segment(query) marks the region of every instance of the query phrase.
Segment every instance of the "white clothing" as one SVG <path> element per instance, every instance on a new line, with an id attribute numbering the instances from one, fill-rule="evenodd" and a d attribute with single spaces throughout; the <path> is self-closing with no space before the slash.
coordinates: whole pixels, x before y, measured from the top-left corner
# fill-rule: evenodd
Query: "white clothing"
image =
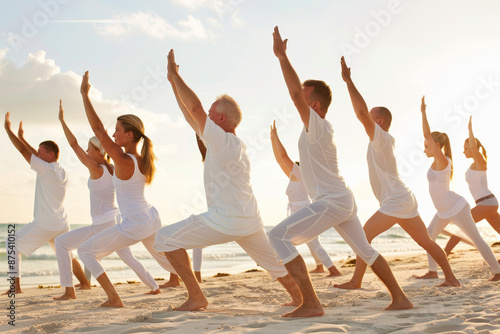
<path id="1" fill-rule="evenodd" d="M 434 217 L 428 228 L 429 234 L 432 240 L 435 240 L 439 233 L 451 222 L 458 226 L 462 232 L 466 234 L 472 241 L 490 267 L 493 274 L 500 274 L 500 265 L 497 261 L 490 247 L 486 243 L 481 236 L 474 221 L 470 211 L 471 210 L 470 206 L 467 202 L 462 209 L 455 215 L 446 219 L 440 217 L 437 213 Z M 428 253 L 429 271 L 437 271 L 437 264 L 433 258 Z"/>
<path id="2" fill-rule="evenodd" d="M 466 182 L 468 183 L 469 189 L 475 201 L 479 199 L 487 196 L 493 193 L 488 189 L 487 178 L 487 171 L 472 170 L 470 166 L 465 175 Z"/>
<path id="3" fill-rule="evenodd" d="M 35 223 L 31 222 L 17 231 L 15 231 L 14 254 L 15 257 L 14 270 L 9 270 L 9 272 L 15 272 L 14 277 L 21 277 L 20 267 L 21 253 L 27 256 L 31 255 L 36 250 L 48 242 L 51 247 L 55 250 L 54 243 L 54 238 L 68 231 L 68 227 L 58 231 L 46 230 Z M 8 243 L 6 243 L 7 253 L 8 255 L 11 250 Z"/>
<path id="4" fill-rule="evenodd" d="M 299 139 L 299 152 L 303 181 L 309 195 L 313 201 L 324 199 L 328 201 L 332 201 L 336 198 L 345 196 L 352 193 L 345 183 L 343 179 L 339 174 L 335 141 L 333 127 L 327 120 L 322 118 L 310 107 L 309 129 L 304 128 Z"/>
<path id="5" fill-rule="evenodd" d="M 357 215 L 357 210 L 353 195 L 349 195 L 336 199 L 335 205 L 330 204 L 327 200 L 320 200 L 307 205 L 290 216 L 272 229 L 269 233 L 269 240 L 281 261 L 286 264 L 296 258 L 299 254 L 295 246 L 303 243 L 307 243 L 328 229 L 333 227 L 354 251 L 359 256 L 369 265 L 373 264 L 379 255 L 368 242 Z"/>
<path id="6" fill-rule="evenodd" d="M 197 272 L 201 272 L 202 258 L 202 256 L 203 248 L 194 248 L 192 254 L 192 259 L 193 271 Z"/>
<path id="7" fill-rule="evenodd" d="M 63 203 L 68 183 L 67 175 L 65 171 L 58 162 L 54 162 L 50 163 L 43 160 L 32 154 L 30 162 L 31 169 L 37 173 L 36 182 L 34 206 L 34 218 L 33 222 L 44 229 L 50 231 L 61 231 L 69 227 L 67 216 L 64 210 Z"/>
<path id="8" fill-rule="evenodd" d="M 124 236 L 139 241 L 148 237 L 161 228 L 161 221 L 157 210 L 145 199 L 144 192 L 146 184 L 146 179 L 139 169 L 137 160 L 135 156 L 131 154 L 126 154 L 131 157 L 134 163 L 134 174 L 127 180 L 120 180 L 114 173 L 113 178 L 113 184 L 116 190 L 116 196 L 122 219 L 121 223 L 117 225 Z"/>
<path id="9" fill-rule="evenodd" d="M 437 211 L 437 215 L 441 218 L 448 219 L 454 216 L 463 209 L 464 206 L 468 204 L 464 198 L 449 189 L 452 167 L 451 159 L 447 158 L 448 164 L 444 170 L 436 171 L 430 167 L 427 176 L 429 183 L 429 191 L 434 205 Z"/>
<path id="10" fill-rule="evenodd" d="M 368 145 L 367 156 L 369 171 L 370 183 L 374 194 L 380 204 L 380 212 L 387 215 L 404 219 L 409 219 L 419 216 L 417 202 L 413 194 L 405 185 L 399 176 L 396 159 L 394 154 L 395 140 L 389 133 L 385 131 L 377 124 L 375 124 L 375 129 L 373 138 Z"/>
<path id="11" fill-rule="evenodd" d="M 101 165 L 103 172 L 102 176 L 98 179 L 91 179 L 89 176 L 88 184 L 90 199 L 90 208 L 92 220 L 92 224 L 94 225 L 106 223 L 112 220 L 114 221 L 119 213 L 118 209 L 115 204 L 115 193 L 113 183 L 113 177 L 109 172 L 108 168 L 104 165 Z"/>
<path id="12" fill-rule="evenodd" d="M 246 150 L 246 145 L 234 134 L 226 132 L 207 117 L 204 129 L 204 133 L 200 136 L 206 143 L 207 148 L 204 166 L 204 182 L 207 201 L 208 211 L 202 214 L 202 217 L 208 225 L 225 234 L 236 236 L 243 236 L 255 233 L 263 228 L 262 222 L 257 204 L 250 182 L 250 162 Z"/>
<path id="13" fill-rule="evenodd" d="M 124 235 L 121 231 L 118 224 L 98 233 L 86 241 L 78 247 L 78 255 L 93 276 L 97 278 L 105 272 L 100 263 L 100 259 L 108 255 L 117 250 L 130 246 L 141 241 L 148 251 L 160 265 L 161 267 L 170 272 L 176 274 L 176 272 L 171 265 L 164 254 L 157 253 L 153 248 L 155 237 L 154 233 L 147 237 L 140 240 L 130 238 Z"/>
<path id="14" fill-rule="evenodd" d="M 299 166 L 294 163 L 289 177 L 290 181 L 286 190 L 286 194 L 289 200 L 288 207 L 288 215 L 292 214 L 306 205 L 311 203 L 305 187 L 302 181 L 302 177 Z M 333 266 L 333 263 L 328 254 L 321 244 L 318 237 L 307 243 L 307 245 L 314 259 L 317 266 L 322 264 L 329 268 Z M 292 181 L 292 177 L 295 177 L 297 181 Z"/>
<path id="15" fill-rule="evenodd" d="M 271 274 L 272 280 L 286 276 L 288 273 L 285 267 L 279 263 L 266 235 L 263 229 L 251 234 L 244 236 L 227 235 L 217 230 L 207 223 L 202 215 L 191 215 L 190 217 L 174 224 L 163 227 L 156 235 L 154 247 L 158 252 L 170 252 L 179 249 L 190 249 L 225 243 L 233 241 L 239 244 L 248 255 L 260 266 L 266 270 Z"/>

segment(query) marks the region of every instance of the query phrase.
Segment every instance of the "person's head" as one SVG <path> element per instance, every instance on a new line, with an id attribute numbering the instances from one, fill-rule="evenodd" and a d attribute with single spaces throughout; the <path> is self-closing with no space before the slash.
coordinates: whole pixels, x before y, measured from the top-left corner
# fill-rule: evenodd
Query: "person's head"
<path id="1" fill-rule="evenodd" d="M 137 145 L 141 138 L 143 139 L 143 145 L 141 151 L 142 165 L 147 184 L 151 183 L 154 177 L 155 171 L 155 165 L 154 161 L 156 158 L 153 152 L 153 143 L 145 134 L 145 128 L 139 117 L 131 114 L 125 114 L 127 115 L 122 115 L 117 118 L 116 130 L 113 136 L 117 144 L 122 147 L 133 144 L 133 145 Z"/>
<path id="2" fill-rule="evenodd" d="M 378 124 L 384 131 L 388 131 L 390 127 L 392 120 L 392 115 L 390 111 L 385 107 L 379 106 L 380 107 L 375 107 L 370 110 L 370 114 L 374 122 Z"/>
<path id="3" fill-rule="evenodd" d="M 109 156 L 107 156 L 105 151 L 101 144 L 97 138 L 97 137 L 93 136 L 93 137 L 89 139 L 88 146 L 87 150 L 86 151 L 89 156 L 90 157 L 94 160 L 99 162 L 103 159 L 107 160 L 109 163 Z"/>
<path id="4" fill-rule="evenodd" d="M 307 104 L 321 116 L 325 116 L 331 103 L 332 99 L 332 92 L 330 88 L 324 81 L 316 80 L 307 80 L 302 84 L 303 90 L 303 94 Z"/>
<path id="5" fill-rule="evenodd" d="M 435 131 L 431 133 L 431 136 L 434 142 L 439 145 L 439 148 L 443 151 L 444 155 L 450 159 L 452 162 L 452 155 L 451 146 L 449 138 L 447 134 L 442 132 Z M 426 153 L 428 157 L 432 156 L 432 155 L 429 151 L 427 145 L 426 148 Z M 453 163 L 452 166 L 452 172 L 451 176 L 453 176 Z"/>
<path id="6" fill-rule="evenodd" d="M 464 152 L 463 152 L 466 158 L 473 158 L 472 152 L 470 146 L 470 142 L 469 138 L 467 138 L 464 143 Z M 483 156 L 486 162 L 487 160 L 487 154 L 485 149 L 481 142 L 476 138 L 474 138 L 475 140 L 477 149 L 478 149 Z"/>
<path id="7" fill-rule="evenodd" d="M 59 150 L 58 145 L 54 142 L 50 140 L 48 140 L 39 144 L 39 147 L 36 156 L 41 159 L 49 163 L 58 161 L 59 156 Z"/>
<path id="8" fill-rule="evenodd" d="M 242 119 L 242 113 L 237 103 L 233 98 L 225 94 L 218 97 L 209 110 L 208 117 L 227 132 L 234 133 L 236 128 L 240 123 Z"/>

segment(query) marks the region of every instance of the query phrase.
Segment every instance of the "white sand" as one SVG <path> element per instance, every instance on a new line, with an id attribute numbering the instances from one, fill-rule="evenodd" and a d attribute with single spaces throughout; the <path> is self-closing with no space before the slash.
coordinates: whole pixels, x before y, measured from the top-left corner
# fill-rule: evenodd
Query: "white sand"
<path id="1" fill-rule="evenodd" d="M 42 289 L 32 288 L 25 289 L 24 293 L 16 296 L 16 327 L 8 326 L 7 311 L 4 307 L 0 332 L 7 333 L 151 333 L 155 332 L 182 333 L 319 333 L 500 333 L 500 282 L 490 282 L 491 273 L 476 250 L 458 250 L 450 258 L 451 265 L 462 284 L 460 288 L 438 288 L 432 286 L 442 282 L 443 275 L 440 271 L 441 279 L 419 280 L 412 278 L 412 274 L 424 274 L 427 269 L 427 259 L 424 253 L 414 256 L 393 258 L 387 257 L 400 284 L 414 305 L 414 309 L 401 311 L 382 311 L 391 302 L 387 290 L 370 270 L 365 275 L 363 288 L 359 290 L 340 290 L 332 287 L 333 283 L 345 282 L 352 274 L 354 267 L 341 268 L 344 276 L 336 278 L 325 278 L 323 274 L 312 274 L 313 282 L 319 297 L 325 308 L 325 315 L 321 317 L 294 319 L 282 318 L 281 314 L 291 311 L 293 307 L 281 307 L 280 303 L 290 300 L 279 283 L 270 281 L 269 275 L 265 272 L 244 273 L 227 277 L 205 278 L 202 287 L 211 305 L 205 310 L 194 312 L 182 312 L 172 311 L 172 306 L 180 305 L 187 296 L 184 286 L 162 290 L 162 295 L 151 296 L 141 294 L 149 290 L 142 283 L 116 285 L 117 290 L 126 306 L 120 309 L 110 309 L 97 307 L 106 299 L 103 290 L 97 287 L 89 291 L 77 291 L 77 299 L 69 301 L 53 301 L 51 297 L 63 294 L 61 288 Z M 500 258 L 500 247 L 496 246 L 494 250 L 496 257 Z M 2 295 L 2 307 L 11 300 Z"/>

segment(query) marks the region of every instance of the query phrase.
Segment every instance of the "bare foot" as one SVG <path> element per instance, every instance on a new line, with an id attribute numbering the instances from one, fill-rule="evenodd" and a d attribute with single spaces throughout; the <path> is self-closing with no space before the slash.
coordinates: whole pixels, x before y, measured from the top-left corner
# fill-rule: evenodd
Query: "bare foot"
<path id="1" fill-rule="evenodd" d="M 430 279 L 439 278 L 437 272 L 433 271 L 430 271 L 425 274 L 420 276 L 416 275 L 412 275 L 413 278 L 420 279 Z"/>
<path id="2" fill-rule="evenodd" d="M 407 299 L 396 302 L 394 300 L 390 305 L 385 308 L 386 311 L 397 310 L 405 309 L 409 309 L 413 308 L 413 305 L 410 300 Z"/>
<path id="3" fill-rule="evenodd" d="M 361 284 L 357 284 L 352 282 L 353 281 L 348 281 L 348 282 L 340 284 L 334 284 L 335 289 L 336 288 L 343 289 L 350 289 L 348 290 L 355 289 L 359 289 L 361 288 Z"/>
<path id="4" fill-rule="evenodd" d="M 100 307 L 114 307 L 119 308 L 124 307 L 124 305 L 121 300 L 114 301 L 116 302 L 110 302 L 112 301 L 108 300 L 101 304 Z"/>
<path id="5" fill-rule="evenodd" d="M 173 281 L 169 281 L 161 285 L 159 285 L 159 288 L 175 287 L 179 287 L 181 282 L 177 281 L 171 282 Z"/>
<path id="6" fill-rule="evenodd" d="M 291 312 L 282 315 L 282 317 L 313 317 L 320 316 L 324 315 L 324 311 L 322 306 L 319 304 L 312 307 L 307 307 L 303 305 L 300 306 Z"/>
<path id="7" fill-rule="evenodd" d="M 340 271 L 334 266 L 332 266 L 328 268 L 329 274 L 325 277 L 331 277 L 342 276 L 342 272 L 341 274 Z"/>
<path id="8" fill-rule="evenodd" d="M 287 303 L 281 304 L 281 306 L 298 306 L 302 303 L 297 301 L 296 301 L 292 301 Z"/>
<path id="9" fill-rule="evenodd" d="M 65 300 L 76 299 L 76 296 L 73 290 L 73 293 L 69 292 L 65 292 L 64 294 L 59 297 L 53 297 L 54 300 Z"/>
<path id="10" fill-rule="evenodd" d="M 456 278 L 453 280 L 446 280 L 442 283 L 438 285 L 434 286 L 437 287 L 447 287 L 445 286 L 460 287 L 461 285 L 461 284 Z"/>
<path id="11" fill-rule="evenodd" d="M 495 274 L 489 281 L 499 281 L 500 279 L 500 272 L 499 274 Z"/>
<path id="12" fill-rule="evenodd" d="M 161 294 L 161 293 L 160 289 L 156 289 L 158 290 L 152 290 L 144 294 L 149 295 L 154 295 Z"/>
<path id="13" fill-rule="evenodd" d="M 189 299 L 180 306 L 173 309 L 176 311 L 192 311 L 200 309 L 204 309 L 208 306 L 208 302 L 203 296 L 203 299 L 197 300 L 193 299 Z"/>
<path id="14" fill-rule="evenodd" d="M 316 268 L 308 272 L 313 273 L 324 273 L 325 271 L 323 265 L 321 264 L 322 265 L 317 265 Z"/>
<path id="15" fill-rule="evenodd" d="M 19 294 L 24 293 L 20 290 L 15 289 L 17 290 L 13 291 L 14 290 L 8 290 L 4 293 L 1 295 L 7 295 L 12 293 L 17 294 Z"/>

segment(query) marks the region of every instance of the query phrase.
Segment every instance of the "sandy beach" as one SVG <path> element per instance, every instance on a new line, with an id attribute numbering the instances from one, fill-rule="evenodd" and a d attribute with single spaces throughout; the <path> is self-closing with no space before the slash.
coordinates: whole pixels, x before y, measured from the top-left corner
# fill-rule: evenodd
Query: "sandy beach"
<path id="1" fill-rule="evenodd" d="M 323 274 L 311 274 L 319 298 L 325 307 L 325 315 L 321 317 L 294 319 L 282 318 L 281 314 L 291 311 L 293 307 L 281 307 L 281 303 L 288 301 L 288 297 L 279 283 L 271 281 L 269 276 L 265 271 L 250 272 L 222 277 L 205 277 L 202 287 L 210 303 L 206 310 L 194 312 L 173 312 L 172 307 L 181 304 L 187 295 L 184 287 L 162 289 L 162 295 L 142 295 L 149 289 L 141 283 L 127 283 L 115 285 L 126 307 L 120 309 L 108 309 L 98 307 L 106 298 L 100 286 L 88 291 L 77 291 L 77 299 L 69 301 L 55 301 L 51 298 L 62 293 L 61 288 L 26 288 L 23 293 L 15 297 L 15 327 L 7 324 L 7 308 L 11 299 L 2 295 L 4 317 L 0 329 L 1 333 L 151 333 L 155 332 L 184 333 L 366 333 L 500 333 L 500 282 L 487 281 L 492 275 L 477 250 L 460 249 L 450 256 L 451 265 L 462 284 L 460 288 L 433 288 L 443 279 L 419 280 L 412 278 L 412 274 L 423 274 L 427 269 L 427 259 L 425 253 L 396 257 L 387 257 L 400 284 L 414 304 L 414 309 L 399 311 L 382 311 L 391 302 L 387 290 L 370 269 L 365 276 L 363 289 L 349 291 L 334 288 L 332 284 L 343 282 L 351 276 L 354 267 L 341 263 L 343 277 L 325 278 Z M 493 246 L 495 257 L 500 258 L 500 246 Z"/>

